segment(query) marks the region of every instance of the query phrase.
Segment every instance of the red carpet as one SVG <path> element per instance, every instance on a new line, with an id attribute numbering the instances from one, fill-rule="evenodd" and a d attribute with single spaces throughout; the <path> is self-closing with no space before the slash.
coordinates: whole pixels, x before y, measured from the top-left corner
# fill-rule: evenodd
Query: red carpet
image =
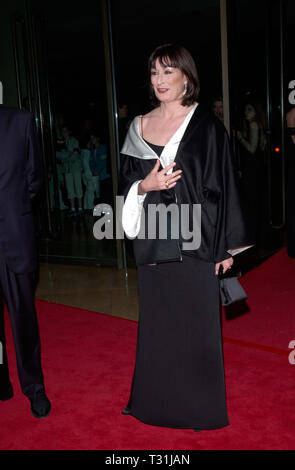
<path id="1" fill-rule="evenodd" d="M 177 430 L 146 425 L 129 416 L 120 415 L 128 398 L 135 353 L 137 323 L 122 319 L 41 301 L 37 302 L 42 343 L 42 353 L 47 391 L 52 403 L 52 412 L 47 419 L 37 420 L 30 413 L 28 400 L 22 394 L 16 377 L 15 360 L 11 340 L 10 327 L 8 331 L 8 341 L 11 375 L 14 387 L 15 398 L 1 404 L 0 428 L 6 432 L 1 432 L 0 449 L 116 449 L 179 450 L 202 449 L 295 449 L 295 366 L 288 362 L 289 342 L 295 338 L 295 261 L 288 258 L 284 249 L 257 268 L 243 277 L 241 281 L 248 294 L 248 311 L 239 316 L 236 307 L 223 316 L 224 353 L 230 426 L 219 430 L 196 433 L 190 430 Z"/>

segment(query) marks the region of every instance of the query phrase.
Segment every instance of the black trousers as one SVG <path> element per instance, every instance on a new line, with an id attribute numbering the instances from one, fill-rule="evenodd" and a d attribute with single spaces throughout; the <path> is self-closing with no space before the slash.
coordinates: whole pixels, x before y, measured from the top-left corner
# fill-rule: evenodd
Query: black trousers
<path id="1" fill-rule="evenodd" d="M 18 374 L 22 391 L 28 398 L 33 398 L 37 392 L 44 391 L 44 383 L 41 362 L 39 330 L 35 306 L 36 273 L 30 273 L 18 274 L 9 270 L 4 260 L 0 259 L 0 335 L 2 358 L 2 363 L 0 363 L 0 398 L 11 386 L 7 358 L 4 323 L 4 304 L 3 300 L 5 300 L 10 317 L 16 355 Z"/>

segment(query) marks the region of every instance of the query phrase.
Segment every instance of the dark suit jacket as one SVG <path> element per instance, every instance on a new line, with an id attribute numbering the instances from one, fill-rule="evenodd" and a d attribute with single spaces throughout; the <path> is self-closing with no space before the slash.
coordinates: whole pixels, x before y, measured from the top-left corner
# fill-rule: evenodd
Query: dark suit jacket
<path id="1" fill-rule="evenodd" d="M 5 261 L 10 270 L 16 273 L 24 273 L 34 271 L 37 267 L 37 251 L 35 237 L 34 219 L 32 209 L 32 200 L 37 193 L 42 182 L 42 160 L 34 116 L 29 112 L 17 109 L 0 106 L 0 255 Z"/>

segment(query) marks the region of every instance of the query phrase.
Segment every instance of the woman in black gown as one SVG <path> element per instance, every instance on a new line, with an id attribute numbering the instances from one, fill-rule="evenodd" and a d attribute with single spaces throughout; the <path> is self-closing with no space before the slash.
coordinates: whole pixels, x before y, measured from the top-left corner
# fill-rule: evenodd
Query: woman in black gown
<path id="1" fill-rule="evenodd" d="M 151 80 L 151 98 L 156 107 L 146 115 L 136 117 L 131 124 L 121 152 L 120 194 L 125 196 L 122 221 L 125 232 L 133 240 L 134 252 L 138 270 L 139 320 L 136 360 L 129 402 L 123 413 L 132 415 L 147 424 L 177 428 L 214 429 L 229 424 L 226 405 L 220 321 L 219 285 L 217 275 L 220 267 L 226 272 L 233 263 L 233 255 L 249 246 L 243 222 L 227 134 L 220 120 L 198 103 L 199 81 L 194 61 L 188 51 L 181 46 L 165 45 L 154 50 L 149 60 L 149 72 Z M 167 236 L 161 238 L 159 225 L 148 210 L 152 204 L 175 205 L 182 211 L 185 205 L 189 207 L 190 238 L 180 227 L 178 237 L 171 234 L 175 213 L 166 219 Z M 193 208 L 196 203 L 201 205 L 201 238 L 198 246 L 193 241 L 194 225 Z M 157 236 L 150 239 L 148 229 L 153 223 L 157 229 Z"/>
<path id="2" fill-rule="evenodd" d="M 286 232 L 287 252 L 289 257 L 295 258 L 295 193 L 294 189 L 295 181 L 295 106 L 287 112 L 287 139 L 286 143 L 287 169 L 286 173 L 287 175 L 286 200 Z"/>
<path id="3" fill-rule="evenodd" d="M 264 189 L 263 187 L 265 171 L 264 166 L 264 153 L 266 146 L 266 137 L 264 131 L 265 125 L 264 118 L 264 114 L 259 104 L 250 100 L 245 104 L 244 111 L 243 127 L 241 131 L 237 131 L 237 135 L 240 145 L 241 170 L 242 174 L 241 183 L 241 194 L 244 202 L 248 226 L 257 245 L 263 243 L 263 231 L 266 224 L 264 218 L 266 211 L 265 203 L 262 204 Z"/>

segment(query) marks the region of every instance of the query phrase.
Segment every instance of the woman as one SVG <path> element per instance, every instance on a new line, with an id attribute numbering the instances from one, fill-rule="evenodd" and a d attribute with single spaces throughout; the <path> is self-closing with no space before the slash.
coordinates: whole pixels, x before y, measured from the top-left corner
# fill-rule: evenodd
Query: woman
<path id="1" fill-rule="evenodd" d="M 263 155 L 266 145 L 266 137 L 264 131 L 265 125 L 265 121 L 263 113 L 258 104 L 250 101 L 245 105 L 244 112 L 244 116 L 242 130 L 237 132 L 237 137 L 240 144 L 241 176 L 241 186 L 242 194 L 247 212 L 247 220 L 252 231 L 253 237 L 257 243 L 262 237 L 260 233 L 262 229 L 262 221 L 263 217 L 266 212 L 265 207 L 262 207 L 262 198 L 265 193 L 263 186 L 264 182 L 263 173 L 263 169 L 264 159 Z"/>
<path id="2" fill-rule="evenodd" d="M 295 173 L 295 106 L 288 111 L 286 118 L 287 124 L 287 132 L 286 151 L 287 161 L 286 202 L 286 234 L 287 252 L 289 257 L 295 258 L 295 199 L 294 195 Z"/>
<path id="3" fill-rule="evenodd" d="M 89 146 L 91 153 L 89 161 L 89 165 L 93 175 L 99 177 L 99 185 L 97 197 L 102 197 L 105 202 L 109 202 L 112 198 L 111 180 L 110 175 L 108 171 L 107 147 L 101 143 L 101 137 L 96 133 L 92 133 L 90 137 L 90 141 Z"/>
<path id="4" fill-rule="evenodd" d="M 212 109 L 215 115 L 223 122 L 224 117 L 223 114 L 223 99 L 219 97 L 218 97 L 213 101 L 212 105 Z"/>
<path id="5" fill-rule="evenodd" d="M 122 414 L 130 414 L 148 424 L 178 428 L 207 429 L 219 428 L 228 424 L 226 405 L 220 324 L 218 272 L 221 266 L 225 272 L 233 266 L 232 249 L 248 245 L 238 199 L 226 131 L 219 119 L 196 102 L 199 90 L 198 74 L 193 59 L 187 50 L 180 46 L 164 45 L 156 49 L 149 57 L 149 68 L 151 95 L 155 108 L 144 116 L 136 117 L 132 122 L 122 149 L 120 192 L 126 196 L 123 212 L 123 226 L 127 235 L 133 238 L 134 251 L 138 270 L 139 310 L 139 322 L 136 361 L 129 403 Z M 189 206 L 190 225 L 194 223 L 193 204 L 201 204 L 202 235 L 200 247 L 185 250 L 185 242 L 190 239 L 181 232 L 178 238 L 172 238 L 173 215 L 167 218 L 168 236 L 164 239 L 143 237 L 154 222 L 156 217 L 148 218 L 148 205 L 162 203 L 166 207 L 174 203 L 181 211 L 184 205 Z"/>
<path id="6" fill-rule="evenodd" d="M 84 170 L 83 177 L 83 181 L 86 187 L 84 198 L 84 209 L 88 210 L 92 210 L 94 206 L 94 200 L 100 196 L 100 182 L 109 177 L 106 170 L 106 149 L 105 145 L 101 144 L 99 135 L 93 132 L 90 135 L 89 141 L 87 145 L 87 150 L 83 150 L 83 164 Z"/>
<path id="7" fill-rule="evenodd" d="M 76 216 L 75 207 L 75 201 L 77 198 L 78 206 L 78 214 L 81 214 L 83 210 L 83 201 L 82 172 L 82 162 L 80 154 L 79 142 L 76 138 L 72 136 L 71 131 L 68 126 L 64 126 L 62 130 L 62 135 L 64 139 L 65 149 L 58 155 L 63 164 L 67 194 L 68 199 L 70 203 L 70 211 L 69 216 Z"/>

